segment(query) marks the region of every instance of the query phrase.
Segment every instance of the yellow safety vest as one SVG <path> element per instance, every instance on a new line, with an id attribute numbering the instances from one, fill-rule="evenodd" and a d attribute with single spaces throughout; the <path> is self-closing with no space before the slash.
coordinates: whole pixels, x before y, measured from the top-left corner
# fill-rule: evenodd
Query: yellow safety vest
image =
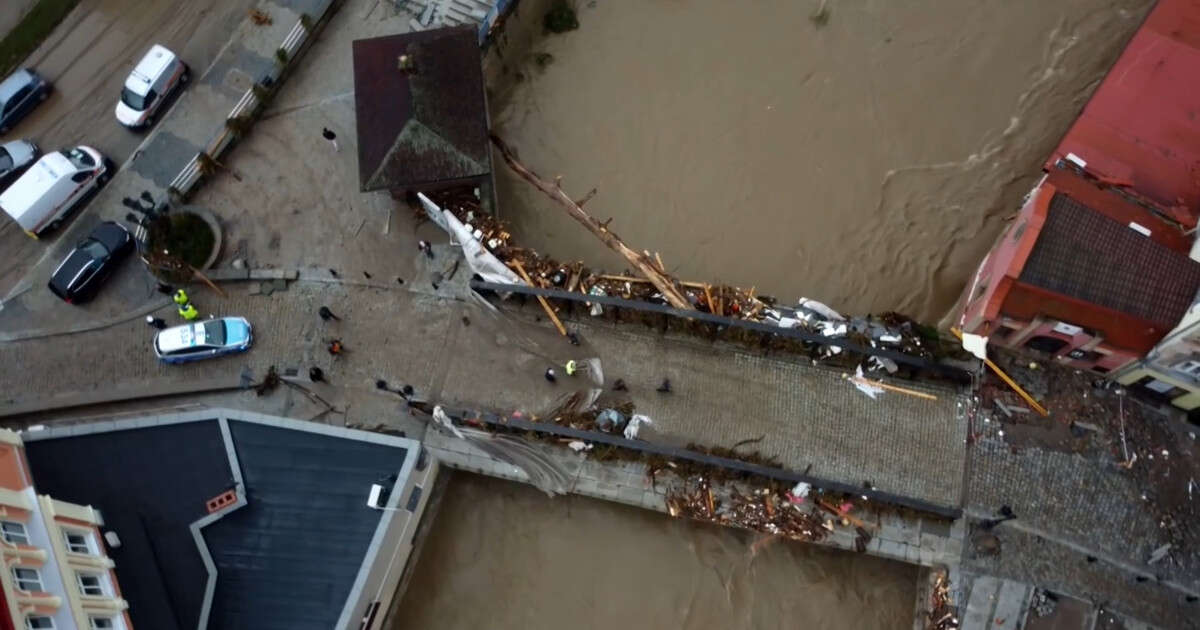
<path id="1" fill-rule="evenodd" d="M 185 305 L 189 302 L 187 294 L 181 289 L 178 289 L 174 295 L 173 299 L 175 303 L 181 307 Z"/>
<path id="2" fill-rule="evenodd" d="M 183 305 L 178 309 L 179 315 L 188 321 L 196 319 L 199 315 L 198 311 L 194 306 L 190 304 Z"/>

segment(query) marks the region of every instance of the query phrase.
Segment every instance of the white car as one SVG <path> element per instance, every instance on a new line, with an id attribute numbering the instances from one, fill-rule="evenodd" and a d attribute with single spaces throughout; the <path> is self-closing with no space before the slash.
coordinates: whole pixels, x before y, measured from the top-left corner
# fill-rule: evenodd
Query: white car
<path id="1" fill-rule="evenodd" d="M 115 113 L 117 120 L 126 127 L 137 128 L 152 124 L 161 107 L 169 95 L 189 80 L 189 71 L 186 65 L 172 52 L 163 46 L 155 44 L 136 66 L 125 82 Z"/>
<path id="2" fill-rule="evenodd" d="M 87 197 L 110 179 L 114 165 L 94 148 L 79 146 L 72 149 L 56 151 L 45 154 L 0 194 L 0 208 L 31 236 L 37 238 L 58 228 L 69 214 L 80 206 Z"/>

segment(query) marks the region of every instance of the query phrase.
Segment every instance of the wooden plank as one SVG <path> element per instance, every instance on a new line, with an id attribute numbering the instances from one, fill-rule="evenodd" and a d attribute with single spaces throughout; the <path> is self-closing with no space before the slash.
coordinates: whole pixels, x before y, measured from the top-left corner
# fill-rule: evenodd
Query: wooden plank
<path id="1" fill-rule="evenodd" d="M 547 314 L 563 337 L 567 336 L 567 331 L 546 299 L 538 294 L 537 298 Z M 531 286 L 535 286 L 519 261 L 513 260 L 508 264 L 517 271 L 524 281 Z"/>

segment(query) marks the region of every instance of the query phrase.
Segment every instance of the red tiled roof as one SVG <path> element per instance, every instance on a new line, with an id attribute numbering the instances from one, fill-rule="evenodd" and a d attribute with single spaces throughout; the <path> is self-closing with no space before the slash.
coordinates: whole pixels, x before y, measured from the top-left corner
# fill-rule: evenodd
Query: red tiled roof
<path id="1" fill-rule="evenodd" d="M 1019 276 L 1021 282 L 1131 315 L 1156 324 L 1166 330 L 1175 326 L 1196 297 L 1200 284 L 1200 264 L 1181 253 L 1159 243 L 1059 192 L 1051 199 L 1047 217 L 1032 251 Z"/>
<path id="2" fill-rule="evenodd" d="M 1047 168 L 1071 152 L 1086 161 L 1088 171 L 1104 178 L 1119 181 L 1162 208 L 1180 207 L 1193 223 L 1200 206 L 1200 0 L 1159 0 L 1053 154 L 1049 158 Z"/>

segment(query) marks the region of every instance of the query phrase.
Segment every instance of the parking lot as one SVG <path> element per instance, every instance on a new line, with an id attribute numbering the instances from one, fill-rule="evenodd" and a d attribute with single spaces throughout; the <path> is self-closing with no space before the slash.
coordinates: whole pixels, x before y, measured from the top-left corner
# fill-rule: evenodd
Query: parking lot
<path id="1" fill-rule="evenodd" d="M 117 124 L 113 112 L 123 81 L 140 56 L 154 43 L 161 43 L 179 54 L 197 77 L 212 63 L 235 27 L 256 3 L 252 0 L 84 0 L 25 62 L 55 85 L 50 98 L 0 140 L 31 139 L 45 151 L 81 144 L 92 146 L 121 166 L 144 140 L 144 134 L 130 131 Z M 61 234 L 37 242 L 30 238 L 5 215 L 0 223 L 0 297 L 7 296 L 30 267 L 40 258 Z"/>

